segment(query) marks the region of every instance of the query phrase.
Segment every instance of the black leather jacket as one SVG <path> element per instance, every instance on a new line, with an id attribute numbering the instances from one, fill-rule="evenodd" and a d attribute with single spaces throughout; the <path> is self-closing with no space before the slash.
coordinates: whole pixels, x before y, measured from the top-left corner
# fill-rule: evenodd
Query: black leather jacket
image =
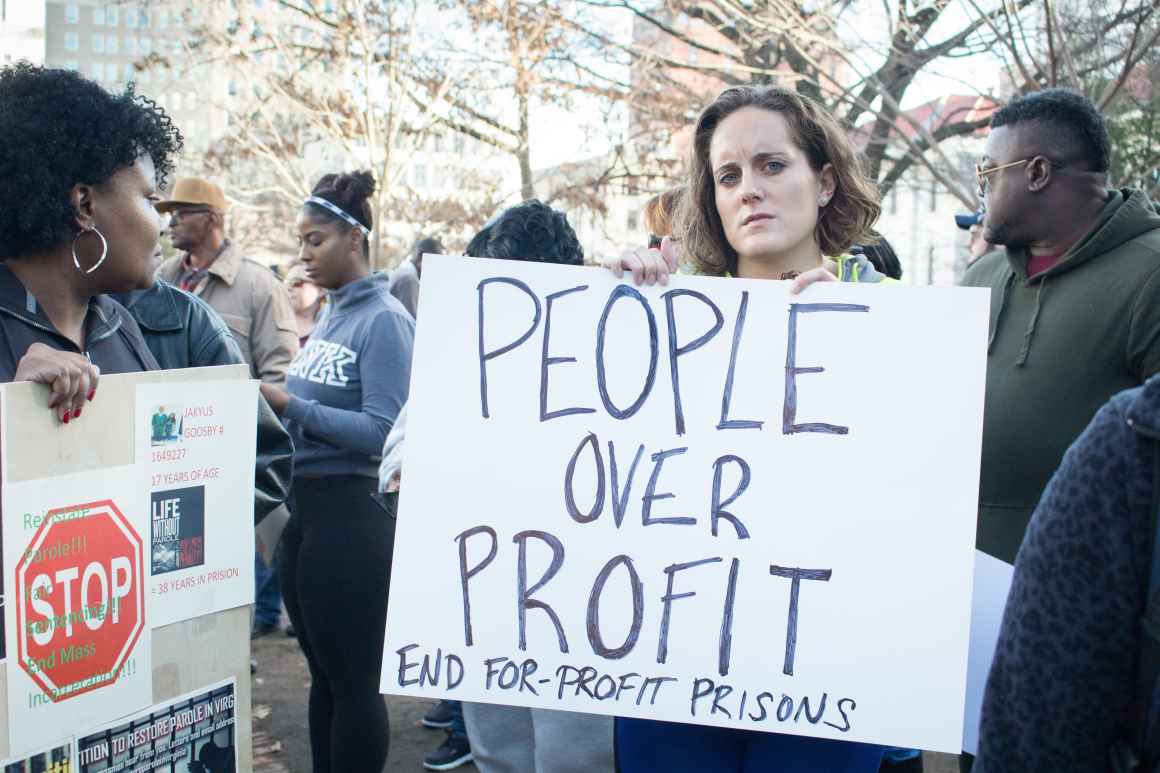
<path id="1" fill-rule="evenodd" d="M 90 302 L 90 310 L 85 322 L 85 340 L 83 350 L 59 332 L 32 295 L 6 265 L 0 263 L 0 384 L 12 381 L 20 360 L 33 343 L 42 343 L 59 350 L 84 354 L 106 374 L 131 373 L 158 369 L 158 365 L 144 341 L 142 331 L 122 306 L 108 296 L 95 296 Z"/>
<path id="2" fill-rule="evenodd" d="M 148 347 L 163 370 L 244 363 L 240 349 L 220 316 L 207 304 L 194 296 L 158 279 L 151 289 L 132 293 L 120 298 L 138 324 Z M 264 398 L 259 397 L 256 458 L 254 519 L 257 524 L 270 512 L 286 500 L 292 475 L 293 446 L 289 435 Z"/>

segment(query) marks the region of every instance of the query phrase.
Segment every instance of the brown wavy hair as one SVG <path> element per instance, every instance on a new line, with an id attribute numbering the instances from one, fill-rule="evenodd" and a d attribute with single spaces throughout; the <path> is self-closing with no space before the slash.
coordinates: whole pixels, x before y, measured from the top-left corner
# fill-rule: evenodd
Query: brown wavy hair
<path id="1" fill-rule="evenodd" d="M 677 231 L 677 214 L 682 204 L 686 190 L 684 186 L 678 186 L 662 192 L 649 199 L 644 208 L 644 218 L 646 227 L 651 235 L 662 236 L 670 235 Z"/>
<path id="2" fill-rule="evenodd" d="M 880 214 L 880 197 L 876 184 L 865 175 L 860 153 L 840 125 L 826 110 L 811 99 L 777 86 L 739 86 L 726 89 L 701 114 L 695 127 L 690 172 L 690 186 L 681 223 L 685 232 L 684 245 L 698 272 L 705 275 L 721 276 L 727 273 L 736 274 L 738 255 L 727 239 L 715 202 L 715 182 L 709 155 L 712 138 L 720 122 L 735 111 L 747 107 L 756 107 L 782 114 L 788 123 L 799 147 L 816 173 L 827 163 L 831 164 L 836 184 L 832 199 L 819 213 L 815 235 L 823 255 L 836 256 L 845 253 L 853 244 L 873 241 L 871 229 Z"/>

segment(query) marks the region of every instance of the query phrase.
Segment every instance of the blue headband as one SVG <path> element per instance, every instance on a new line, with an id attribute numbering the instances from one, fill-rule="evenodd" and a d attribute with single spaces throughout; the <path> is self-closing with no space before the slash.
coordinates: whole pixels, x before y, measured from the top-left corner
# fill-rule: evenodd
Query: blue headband
<path id="1" fill-rule="evenodd" d="M 333 203 L 325 199 L 315 196 L 311 196 L 306 199 L 304 203 L 309 204 L 314 204 L 322 207 L 350 224 L 360 230 L 365 237 L 370 237 L 370 230 L 351 215 Z"/>

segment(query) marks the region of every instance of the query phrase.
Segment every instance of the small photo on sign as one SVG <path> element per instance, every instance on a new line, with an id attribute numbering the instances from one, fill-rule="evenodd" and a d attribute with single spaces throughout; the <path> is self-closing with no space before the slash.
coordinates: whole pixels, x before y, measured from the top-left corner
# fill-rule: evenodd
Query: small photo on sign
<path id="1" fill-rule="evenodd" d="M 182 438 L 183 416 L 183 406 L 175 405 L 159 405 L 151 412 L 151 424 L 150 437 L 152 446 L 158 446 L 169 445 L 180 442 Z"/>
<path id="2" fill-rule="evenodd" d="M 156 575 L 203 565 L 205 561 L 205 491 L 203 486 L 152 492 L 151 500 L 152 575 Z"/>
<path id="3" fill-rule="evenodd" d="M 0 762 L 0 773 L 70 773 L 71 753 L 71 744 L 65 744 L 54 749 Z"/>

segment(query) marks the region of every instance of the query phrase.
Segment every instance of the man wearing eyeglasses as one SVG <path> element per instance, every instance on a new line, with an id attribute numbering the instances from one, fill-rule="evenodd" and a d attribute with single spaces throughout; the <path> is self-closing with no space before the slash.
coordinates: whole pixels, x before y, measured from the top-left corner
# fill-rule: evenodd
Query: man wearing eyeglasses
<path id="1" fill-rule="evenodd" d="M 156 205 L 157 210 L 170 216 L 168 231 L 173 246 L 186 254 L 164 261 L 157 272 L 159 278 L 201 298 L 221 316 L 237 343 L 253 377 L 267 383 L 284 384 L 288 367 L 299 348 L 296 320 L 287 289 L 274 273 L 262 264 L 245 257 L 225 236 L 224 220 L 228 205 L 222 189 L 211 182 L 194 178 L 177 179 L 170 198 Z M 276 563 L 268 567 L 260 556 L 255 555 L 255 611 L 252 635 L 263 636 L 279 629 L 281 617 L 281 601 Z M 279 507 L 274 520 L 284 521 L 286 512 Z"/>
<path id="2" fill-rule="evenodd" d="M 1104 120 L 1091 100 L 1064 89 L 1048 89 L 1017 99 L 995 113 L 977 176 L 986 209 L 983 237 L 1006 248 L 986 254 L 969 268 L 962 283 L 992 289 L 977 548 L 1007 562 L 1014 562 L 1035 506 L 1066 451 L 1102 405 L 1118 392 L 1139 385 L 1160 370 L 1160 219 L 1144 191 L 1108 188 L 1110 145 Z M 990 697 L 984 711 L 984 731 L 1003 721 L 994 711 L 1005 712 L 1015 727 L 1050 729 L 1058 742 L 1085 737 L 1086 712 L 1070 702 L 1093 697 L 1075 685 L 1061 692 L 1068 669 L 1061 654 L 1098 635 L 1083 616 L 1058 618 L 1042 614 L 1022 624 L 1042 627 L 1040 643 L 1012 668 L 991 671 L 991 687 L 1004 689 L 1029 676 L 1023 686 L 1005 695 L 1008 708 L 995 709 Z M 1001 738 L 989 732 L 981 743 L 988 771 L 1074 769 L 1030 762 L 1044 746 L 1043 732 L 1035 742 L 1020 732 Z M 1087 559 L 1081 572 L 1058 571 L 1052 581 L 1061 587 L 1107 588 L 1089 573 L 1101 562 Z M 1092 545 L 1076 544 L 1067 548 L 1080 557 L 1090 554 Z M 1113 716 L 1112 706 L 1100 698 L 1100 712 Z M 1018 713 L 1035 703 L 1037 716 Z"/>
<path id="3" fill-rule="evenodd" d="M 299 350 L 294 313 L 285 287 L 267 267 L 245 257 L 225 236 L 224 219 L 228 206 L 221 188 L 210 182 L 194 178 L 177 180 L 171 198 L 156 205 L 159 212 L 170 214 L 169 233 L 173 246 L 186 254 L 166 260 L 157 271 L 160 278 L 200 297 L 222 316 L 239 344 L 254 377 L 269 383 L 283 384 L 290 361 Z"/>

